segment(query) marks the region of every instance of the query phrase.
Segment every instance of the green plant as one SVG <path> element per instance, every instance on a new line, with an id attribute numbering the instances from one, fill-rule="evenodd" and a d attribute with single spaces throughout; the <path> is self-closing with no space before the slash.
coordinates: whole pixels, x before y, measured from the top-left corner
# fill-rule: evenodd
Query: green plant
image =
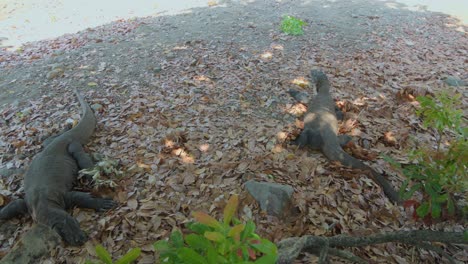
<path id="1" fill-rule="evenodd" d="M 168 240 L 163 240 L 159 241 L 154 244 L 155 249 L 160 253 L 160 263 L 196 263 L 203 264 L 244 263 L 271 264 L 276 262 L 277 256 L 277 248 L 275 244 L 266 239 L 260 238 L 255 232 L 255 225 L 250 219 L 246 224 L 242 223 L 237 219 L 233 218 L 238 206 L 238 195 L 233 195 L 229 200 L 224 210 L 223 222 L 218 221 L 204 212 L 195 212 L 193 215 L 196 221 L 188 224 L 188 229 L 194 232 L 183 237 L 182 233 L 178 230 L 173 231 Z"/>
<path id="2" fill-rule="evenodd" d="M 460 194 L 465 198 L 468 191 L 468 176 L 467 172 L 468 154 L 467 128 L 462 126 L 462 111 L 458 109 L 461 104 L 461 95 L 452 96 L 446 92 L 442 92 L 433 97 L 417 97 L 421 107 L 415 112 L 423 118 L 423 127 L 433 129 L 436 140 L 436 148 L 426 145 L 410 151 L 409 155 L 413 163 L 403 167 L 391 160 L 387 160 L 398 167 L 407 178 L 400 189 L 402 199 L 407 200 L 404 205 L 416 207 L 416 216 L 423 218 L 429 215 L 433 218 L 439 218 L 445 208 L 450 215 L 455 214 L 456 204 L 454 198 L 454 194 Z M 424 196 L 423 201 L 419 202 L 410 199 L 416 191 L 422 192 Z M 464 205 L 462 214 L 466 214 L 468 208 Z M 445 141 L 447 146 L 442 146 Z"/>
<path id="3" fill-rule="evenodd" d="M 141 248 L 134 248 L 129 251 L 122 257 L 113 263 L 112 260 L 110 253 L 101 245 L 97 245 L 95 248 L 96 254 L 98 256 L 99 260 L 98 262 L 90 261 L 89 260 L 84 263 L 87 264 L 129 264 L 136 260 L 139 256 L 141 252 Z"/>
<path id="4" fill-rule="evenodd" d="M 435 98 L 428 96 L 420 96 L 416 98 L 420 104 L 420 108 L 416 112 L 418 115 L 423 117 L 423 125 L 427 128 L 432 128 L 436 131 L 435 135 L 437 139 L 437 151 L 439 151 L 441 146 L 444 130 L 451 130 L 459 135 L 463 135 L 463 129 L 461 125 L 463 114 L 462 110 L 458 109 L 461 105 L 461 94 L 457 94 L 453 95 L 446 91 L 437 94 Z M 465 138 L 466 136 L 466 127 L 465 130 Z"/>
<path id="5" fill-rule="evenodd" d="M 93 154 L 93 158 L 98 161 L 93 168 L 85 169 L 79 171 L 80 175 L 92 175 L 92 180 L 93 178 L 95 188 L 98 188 L 102 186 L 116 187 L 118 185 L 114 182 L 113 178 L 120 177 L 124 174 L 119 168 L 119 161 L 111 159 L 107 157 L 97 154 Z"/>
<path id="6" fill-rule="evenodd" d="M 306 25 L 307 25 L 306 22 L 292 16 L 285 16 L 282 21 L 281 24 L 281 29 L 284 33 L 292 35 L 303 35 L 304 32 L 302 27 Z"/>

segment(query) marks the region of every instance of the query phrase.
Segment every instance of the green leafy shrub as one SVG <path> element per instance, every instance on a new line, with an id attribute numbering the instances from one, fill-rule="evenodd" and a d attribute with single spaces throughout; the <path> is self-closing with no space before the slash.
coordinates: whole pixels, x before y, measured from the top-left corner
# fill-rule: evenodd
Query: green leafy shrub
<path id="1" fill-rule="evenodd" d="M 223 222 L 218 221 L 204 212 L 198 212 L 192 213 L 197 222 L 188 224 L 188 228 L 194 232 L 185 236 L 178 230 L 173 231 L 168 241 L 164 240 L 159 241 L 154 244 L 155 249 L 160 253 L 160 263 L 177 263 L 204 264 L 243 263 L 272 264 L 276 262 L 277 256 L 277 248 L 275 244 L 265 239 L 260 238 L 255 232 L 255 224 L 250 220 L 245 224 L 234 218 L 233 218 L 238 206 L 238 195 L 233 195 L 229 200 L 224 210 Z"/>
<path id="2" fill-rule="evenodd" d="M 303 21 L 299 19 L 292 16 L 285 16 L 282 21 L 281 24 L 281 30 L 285 33 L 291 35 L 303 35 L 304 33 L 303 28 L 301 28 L 307 24 Z"/>
<path id="3" fill-rule="evenodd" d="M 406 205 L 415 207 L 417 216 L 423 218 L 429 215 L 433 218 L 439 218 L 445 208 L 450 216 L 455 213 L 456 205 L 454 198 L 455 194 L 459 194 L 466 199 L 468 190 L 468 177 L 467 173 L 468 153 L 467 128 L 463 126 L 463 112 L 459 110 L 461 103 L 461 95 L 451 95 L 447 92 L 442 92 L 433 97 L 417 97 L 421 107 L 415 112 L 423 118 L 423 126 L 433 130 L 437 143 L 436 148 L 426 145 L 421 146 L 409 152 L 413 163 L 403 167 L 393 161 L 388 160 L 398 167 L 407 178 L 401 187 L 400 194 L 403 199 L 407 200 Z M 420 203 L 410 199 L 417 190 L 424 194 L 424 200 Z M 468 206 L 464 205 L 461 213 L 466 214 Z"/>
<path id="4" fill-rule="evenodd" d="M 129 264 L 136 260 L 139 256 L 141 252 L 141 248 L 133 248 L 122 257 L 113 263 L 112 260 L 110 253 L 101 245 L 97 245 L 95 249 L 96 253 L 97 257 L 98 255 L 99 260 L 98 262 L 90 261 L 89 260 L 84 263 L 87 264 Z"/>

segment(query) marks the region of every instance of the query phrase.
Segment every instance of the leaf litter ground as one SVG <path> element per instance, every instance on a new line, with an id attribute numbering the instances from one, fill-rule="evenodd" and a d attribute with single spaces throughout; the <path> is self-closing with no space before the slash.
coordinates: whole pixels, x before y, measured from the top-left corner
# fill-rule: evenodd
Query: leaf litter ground
<path id="1" fill-rule="evenodd" d="M 305 80 L 311 67 L 320 67 L 328 74 L 333 87 L 333 94 L 345 111 L 345 121 L 341 125 L 341 132 L 356 136 L 358 146 L 354 154 L 363 159 L 379 171 L 385 171 L 394 186 L 400 186 L 402 178 L 377 156 L 384 153 L 406 162 L 404 148 L 410 146 L 410 136 L 422 141 L 433 141 L 431 134 L 422 128 L 421 121 L 415 115 L 411 96 L 430 93 L 447 88 L 441 79 L 444 75 L 466 77 L 467 37 L 448 24 L 449 18 L 432 14 L 417 26 L 404 24 L 397 30 L 406 32 L 404 38 L 390 37 L 371 31 L 365 41 L 375 43 L 374 47 L 350 48 L 333 46 L 327 41 L 336 37 L 336 33 L 330 33 L 318 39 L 312 36 L 298 39 L 270 30 L 269 44 L 262 49 L 236 42 L 224 43 L 218 40 L 191 40 L 172 45 L 156 42 L 137 29 L 148 26 L 146 19 L 121 22 L 53 40 L 29 45 L 19 54 L 4 52 L 0 59 L 3 68 L 10 72 L 23 72 L 28 79 L 10 81 L 9 88 L 21 84 L 29 87 L 40 86 L 41 90 L 27 100 L 17 101 L 3 106 L 0 137 L 1 167 L 26 168 L 45 137 L 61 130 L 67 120 L 79 120 L 79 106 L 69 87 L 77 87 L 96 110 L 98 129 L 86 149 L 119 160 L 125 175 L 114 189 L 100 190 L 98 194 L 110 195 L 121 204 L 117 209 L 103 214 L 75 208 L 72 212 L 91 239 L 83 248 L 58 247 L 47 263 L 80 263 L 94 253 L 94 246 L 100 242 L 116 256 L 124 255 L 131 247 L 143 247 L 142 263 L 155 263 L 152 243 L 169 235 L 172 229 L 180 227 L 192 219 L 190 213 L 198 209 L 218 216 L 231 193 L 239 193 L 241 198 L 240 217 L 254 219 L 260 234 L 276 242 L 287 237 L 309 234 L 326 236 L 339 234 L 366 235 L 379 232 L 422 228 L 421 224 L 412 220 L 411 213 L 389 203 L 378 186 L 367 177 L 328 162 L 321 153 L 298 149 L 288 143 L 300 130 L 304 106 L 296 103 L 286 92 L 289 88 L 301 89 Z M 265 215 L 241 185 L 250 179 L 288 184 L 295 189 L 293 208 L 282 220 Z M 441 261 L 435 253 L 392 243 L 351 250 L 356 254 L 375 262 L 424 263 Z M 32 224 L 30 217 L 10 221 L 2 226 L 0 238 L 1 249 L 4 255 Z M 21 176 L 0 179 L 3 204 L 11 197 L 22 196 Z M 453 221 L 433 224 L 432 229 L 460 230 L 467 226 Z M 48 79 L 45 74 L 53 67 L 62 68 L 63 76 Z M 446 248 L 448 252 L 461 261 L 468 260 L 466 252 Z M 466 87 L 458 87 L 458 92 L 465 93 L 462 104 L 466 106 Z M 386 31 L 391 37 L 393 28 L 387 26 Z M 311 261 L 306 255 L 299 263 Z M 366 23 L 373 23 L 374 18 L 366 18 Z"/>

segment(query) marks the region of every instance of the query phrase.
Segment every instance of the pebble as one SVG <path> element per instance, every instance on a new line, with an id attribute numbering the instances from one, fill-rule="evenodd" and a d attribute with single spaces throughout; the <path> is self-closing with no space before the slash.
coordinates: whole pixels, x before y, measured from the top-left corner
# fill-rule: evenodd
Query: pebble
<path id="1" fill-rule="evenodd" d="M 46 76 L 49 79 L 55 79 L 55 78 L 63 76 L 64 72 L 65 71 L 61 68 L 56 68 L 56 69 L 49 71 Z"/>

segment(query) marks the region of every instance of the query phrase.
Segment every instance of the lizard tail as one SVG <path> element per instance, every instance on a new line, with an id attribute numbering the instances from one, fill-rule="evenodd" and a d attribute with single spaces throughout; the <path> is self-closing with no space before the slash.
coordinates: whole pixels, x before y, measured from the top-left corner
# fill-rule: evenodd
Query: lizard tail
<path id="1" fill-rule="evenodd" d="M 323 145 L 322 150 L 325 156 L 330 160 L 335 161 L 339 161 L 342 165 L 353 168 L 358 169 L 364 170 L 370 172 L 373 181 L 377 183 L 382 189 L 386 196 L 393 202 L 397 203 L 401 203 L 401 199 L 398 193 L 384 176 L 377 172 L 373 169 L 365 164 L 361 161 L 351 156 L 343 150 L 337 141 L 335 142 L 329 142 Z"/>
<path id="2" fill-rule="evenodd" d="M 82 108 L 82 115 L 81 119 L 78 124 L 66 133 L 72 134 L 72 137 L 77 140 L 82 144 L 86 144 L 93 133 L 97 122 L 94 114 L 88 103 L 84 99 L 82 95 L 74 88 L 74 91 L 79 101 Z"/>

